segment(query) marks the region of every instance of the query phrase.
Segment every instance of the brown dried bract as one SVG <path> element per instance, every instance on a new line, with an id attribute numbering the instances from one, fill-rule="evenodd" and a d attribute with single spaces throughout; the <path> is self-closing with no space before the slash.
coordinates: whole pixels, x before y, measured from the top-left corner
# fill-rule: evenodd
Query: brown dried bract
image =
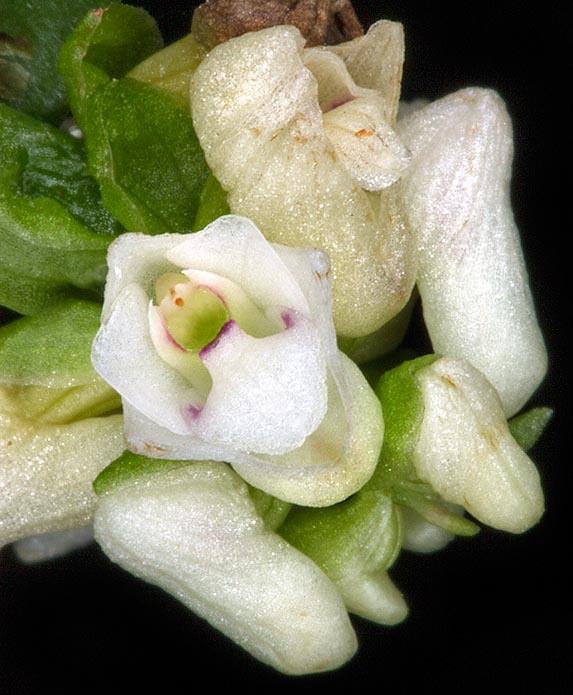
<path id="1" fill-rule="evenodd" d="M 281 25 L 295 25 L 306 39 L 308 46 L 327 45 L 335 45 L 363 35 L 364 31 L 350 0 L 208 0 L 195 10 L 192 23 L 192 32 L 197 40 L 208 49 L 233 37 L 272 26 Z"/>

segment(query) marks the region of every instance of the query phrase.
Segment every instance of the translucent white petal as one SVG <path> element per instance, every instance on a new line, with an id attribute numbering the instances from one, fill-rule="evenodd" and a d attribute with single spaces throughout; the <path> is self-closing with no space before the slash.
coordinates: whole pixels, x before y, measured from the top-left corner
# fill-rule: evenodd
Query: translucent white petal
<path id="1" fill-rule="evenodd" d="M 109 246 L 107 258 L 109 271 L 106 280 L 102 320 L 106 320 L 115 301 L 125 288 L 134 283 L 138 284 L 150 299 L 155 295 L 155 283 L 158 277 L 173 270 L 173 265 L 166 259 L 165 253 L 181 236 L 168 234 L 155 236 L 133 233 L 123 233 Z"/>
<path id="2" fill-rule="evenodd" d="M 325 114 L 323 119 L 326 134 L 335 147 L 337 155 L 354 180 L 364 189 L 370 191 L 378 191 L 388 187 L 398 180 L 408 164 L 409 153 L 390 126 L 383 120 L 384 104 L 382 97 L 375 94 L 373 96 L 357 98 L 334 109 Z"/>
<path id="3" fill-rule="evenodd" d="M 201 352 L 201 358 L 211 374 L 213 385 L 204 409 L 197 415 L 193 429 L 203 439 L 224 443 L 232 448 L 264 454 L 281 454 L 298 447 L 318 426 L 324 417 L 327 405 L 326 364 L 320 342 L 312 325 L 306 318 L 291 312 L 290 325 L 280 333 L 260 339 L 249 336 L 232 322 L 213 344 Z"/>
<path id="4" fill-rule="evenodd" d="M 129 450 L 148 456 L 181 460 L 213 460 L 229 462 L 246 481 L 280 499 L 305 506 L 327 506 L 342 501 L 361 488 L 371 476 L 377 463 L 382 444 L 384 427 L 380 403 L 368 385 L 362 373 L 352 361 L 342 356 L 342 365 L 337 368 L 336 381 L 331 374 L 327 415 L 316 431 L 298 448 L 286 454 L 270 456 L 244 450 L 234 450 L 219 441 L 178 435 L 154 423 L 129 406 L 124 408 L 125 434 Z"/>
<path id="5" fill-rule="evenodd" d="M 148 417 L 169 429 L 184 434 L 188 432 L 189 428 L 184 414 L 190 406 L 196 405 L 196 394 L 184 377 L 161 358 L 154 347 L 150 333 L 148 317 L 149 299 L 142 287 L 132 284 L 126 286 L 113 304 L 92 345 L 92 363 L 97 372 L 121 395 L 123 400 L 132 404 Z"/>
<path id="6" fill-rule="evenodd" d="M 371 95 L 371 91 L 358 86 L 350 75 L 343 60 L 326 47 L 310 47 L 303 50 L 301 57 L 304 64 L 312 73 L 316 81 L 318 89 L 318 100 L 321 111 L 328 112 L 358 97 Z"/>
<path id="7" fill-rule="evenodd" d="M 337 581 L 336 585 L 340 592 L 349 611 L 354 614 L 380 624 L 391 625 L 400 623 L 407 617 L 408 607 L 402 594 L 393 582 L 387 572 L 362 573 L 354 575 L 349 574 Z"/>
<path id="8" fill-rule="evenodd" d="M 349 41 L 327 48 L 343 60 L 349 72 L 356 84 L 362 87 L 379 91 L 385 99 L 386 104 L 385 121 L 391 125 L 395 123 L 398 110 L 405 53 L 405 42 L 403 25 L 398 22 L 380 20 L 372 24 L 364 35 Z"/>
<path id="9" fill-rule="evenodd" d="M 273 306 L 285 306 L 308 314 L 308 305 L 297 284 L 281 262 L 275 251 L 258 229 L 250 220 L 236 215 L 228 215 L 219 218 L 199 232 L 179 238 L 179 243 L 166 253 L 167 258 L 175 265 L 183 269 L 207 271 L 222 276 L 238 285 L 258 307 Z"/>
<path id="10" fill-rule="evenodd" d="M 140 485 L 127 485 L 101 498 L 95 518 L 96 538 L 108 556 L 129 572 L 164 589 L 261 661 L 286 674 L 306 674 L 337 668 L 350 659 L 357 648 L 356 638 L 343 603 L 334 586 L 312 561 L 266 528 L 249 497 L 246 486 L 226 465 L 209 463 L 199 463 L 142 480 Z"/>
<path id="11" fill-rule="evenodd" d="M 361 488 L 371 476 L 377 464 L 382 443 L 384 426 L 380 404 L 358 367 L 342 354 L 339 362 L 332 368 L 329 394 L 328 413 L 320 426 L 304 443 L 301 447 L 281 456 L 258 457 L 236 462 L 234 467 L 242 477 L 253 485 L 281 499 L 302 505 L 319 507 L 326 506 L 342 501 Z"/>
<path id="12" fill-rule="evenodd" d="M 539 474 L 534 464 L 510 434 L 498 394 L 484 376 L 467 362 L 450 358 L 441 358 L 418 372 L 417 377 L 423 400 L 423 416 L 413 458 L 418 476 L 430 484 L 446 501 L 460 505 L 479 520 L 493 527 L 516 533 L 522 532 L 538 522 L 544 510 L 544 501 Z"/>
<path id="13" fill-rule="evenodd" d="M 401 512 L 403 523 L 403 534 L 402 547 L 413 552 L 428 553 L 435 552 L 442 549 L 456 537 L 453 534 L 425 520 L 422 516 L 412 509 L 407 507 L 402 507 Z"/>
<path id="14" fill-rule="evenodd" d="M 508 416 L 518 412 L 535 390 L 546 373 L 547 356 L 534 308 L 519 237 L 510 205 L 510 181 L 512 150 L 511 123 L 501 99 L 491 90 L 464 89 L 416 111 L 398 123 L 398 133 L 414 155 L 404 178 L 404 197 L 419 249 L 418 285 L 423 305 L 425 321 L 435 352 L 466 359 L 486 375 L 499 392 Z"/>
<path id="15" fill-rule="evenodd" d="M 199 408 L 203 406 L 212 385 L 212 381 L 208 372 L 197 354 L 186 350 L 177 344 L 168 332 L 162 321 L 158 308 L 150 303 L 148 317 L 150 335 L 157 353 L 167 364 L 175 369 L 185 380 L 190 388 L 190 396 L 192 400 L 188 401 L 188 405 L 195 408 Z"/>
<path id="16" fill-rule="evenodd" d="M 29 564 L 42 562 L 55 558 L 63 557 L 92 543 L 94 539 L 93 529 L 90 525 L 58 531 L 54 531 L 23 538 L 13 543 L 13 550 L 20 561 Z"/>

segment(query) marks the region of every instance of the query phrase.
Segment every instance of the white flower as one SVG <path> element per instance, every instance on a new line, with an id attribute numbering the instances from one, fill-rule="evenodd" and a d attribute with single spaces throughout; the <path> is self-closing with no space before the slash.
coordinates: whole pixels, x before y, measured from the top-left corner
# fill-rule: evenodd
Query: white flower
<path id="1" fill-rule="evenodd" d="M 393 54 L 400 53 L 401 33 L 391 32 L 392 57 L 387 90 L 358 85 L 350 72 L 367 63 L 371 74 L 373 64 L 382 69 L 383 60 L 378 49 L 390 23 L 382 23 L 369 31 L 367 37 L 336 52 L 327 48 L 304 48 L 304 38 L 293 26 L 277 26 L 239 36 L 215 47 L 198 67 L 191 84 L 191 109 L 195 128 L 210 168 L 227 193 L 231 211 L 251 218 L 270 241 L 295 246 L 310 246 L 323 249 L 331 259 L 333 279 L 333 313 L 337 334 L 346 337 L 365 336 L 377 330 L 404 308 L 414 284 L 416 263 L 413 241 L 402 210 L 399 179 L 408 162 L 409 154 L 393 130 L 401 63 Z"/>
<path id="2" fill-rule="evenodd" d="M 320 251 L 290 248 L 268 243 L 257 228 L 246 218 L 231 215 L 221 218 L 196 234 L 154 236 L 124 234 L 111 245 L 108 258 L 109 268 L 101 327 L 92 347 L 92 361 L 99 374 L 122 396 L 127 445 L 133 452 L 160 458 L 227 461 L 250 483 L 284 500 L 318 506 L 336 503 L 356 491 L 369 478 L 377 462 L 383 435 L 381 406 L 358 368 L 338 350 L 332 318 L 328 258 Z"/>
<path id="3" fill-rule="evenodd" d="M 511 123 L 502 100 L 491 90 L 468 87 L 416 110 L 398 122 L 397 131 L 412 153 L 412 160 L 403 177 L 404 198 L 418 247 L 418 268 L 417 283 L 423 306 L 424 318 L 435 352 L 466 359 L 487 376 L 499 393 L 508 417 L 520 410 L 541 382 L 547 367 L 547 355 L 535 312 L 518 232 L 511 209 L 510 186 L 512 151 Z"/>

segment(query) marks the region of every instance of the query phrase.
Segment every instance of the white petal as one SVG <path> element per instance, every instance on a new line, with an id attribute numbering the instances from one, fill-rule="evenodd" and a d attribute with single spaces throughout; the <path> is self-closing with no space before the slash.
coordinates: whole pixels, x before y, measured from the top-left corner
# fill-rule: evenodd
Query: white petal
<path id="1" fill-rule="evenodd" d="M 330 111 L 324 115 L 325 133 L 334 145 L 337 155 L 354 180 L 364 189 L 370 191 L 378 191 L 388 187 L 398 180 L 408 164 L 409 154 L 394 131 L 384 120 L 384 100 L 375 93 L 368 97 L 357 98 Z"/>
<path id="2" fill-rule="evenodd" d="M 509 190 L 512 152 L 511 123 L 500 98 L 489 90 L 465 89 L 426 106 L 399 122 L 398 132 L 413 154 L 413 160 L 404 177 L 404 196 L 419 248 L 418 285 L 423 305 L 425 321 L 435 352 L 466 359 L 486 375 L 499 392 L 508 416 L 517 412 L 535 391 L 547 370 L 547 355 L 535 313 L 518 232 L 511 210 Z"/>
<path id="3" fill-rule="evenodd" d="M 404 30 L 402 23 L 385 20 L 380 20 L 372 24 L 364 35 L 349 41 L 327 48 L 342 58 L 349 72 L 356 84 L 362 87 L 379 91 L 383 96 L 387 105 L 384 120 L 391 125 L 395 124 L 401 90 L 401 84 L 405 52 Z"/>
<path id="4" fill-rule="evenodd" d="M 261 661 L 286 674 L 305 674 L 337 668 L 350 659 L 357 647 L 356 638 L 342 601 L 334 586 L 312 561 L 267 529 L 257 515 L 244 483 L 223 464 L 199 463 L 143 480 L 141 485 L 125 486 L 101 498 L 95 520 L 95 536 L 107 555 L 125 569 L 167 591 Z"/>
<path id="5" fill-rule="evenodd" d="M 232 322 L 214 343 L 201 352 L 201 358 L 211 374 L 213 385 L 204 409 L 197 416 L 194 430 L 201 439 L 224 443 L 231 448 L 265 454 L 281 454 L 298 447 L 318 426 L 324 417 L 327 404 L 326 365 L 320 342 L 312 325 L 306 318 L 292 312 L 291 325 L 282 332 L 259 340 L 249 336 Z"/>
<path id="6" fill-rule="evenodd" d="M 154 236 L 135 233 L 124 233 L 112 242 L 108 250 L 107 260 L 109 269 L 106 281 L 102 319 L 106 321 L 115 301 L 125 288 L 132 284 L 138 284 L 150 299 L 155 295 L 155 283 L 158 277 L 173 270 L 173 266 L 166 258 L 165 254 L 167 250 L 180 241 L 183 235 L 168 234 Z"/>
<path id="7" fill-rule="evenodd" d="M 423 417 L 413 458 L 418 475 L 432 486 L 446 501 L 460 505 L 479 520 L 493 527 L 516 533 L 522 532 L 538 522 L 544 510 L 544 501 L 539 474 L 534 464 L 510 434 L 498 394 L 482 374 L 466 362 L 449 358 L 442 358 L 418 372 L 417 378 L 423 398 Z"/>
<path id="8" fill-rule="evenodd" d="M 413 552 L 426 553 L 431 553 L 442 549 L 456 537 L 453 534 L 425 520 L 422 516 L 412 509 L 407 507 L 402 507 L 401 512 L 403 523 L 403 534 L 402 547 Z"/>
<path id="9" fill-rule="evenodd" d="M 228 215 L 219 218 L 204 229 L 193 234 L 181 237 L 182 241 L 167 252 L 167 258 L 175 265 L 183 269 L 200 270 L 223 276 L 243 289 L 251 300 L 261 308 L 271 305 L 288 307 L 304 313 L 308 313 L 308 306 L 305 299 L 297 285 L 280 260 L 273 248 L 253 223 L 248 219 L 235 215 Z"/>
<path id="10" fill-rule="evenodd" d="M 235 469 L 248 482 L 283 500 L 302 505 L 319 507 L 332 505 L 345 499 L 362 487 L 372 475 L 377 464 L 382 444 L 384 427 L 380 403 L 368 385 L 362 373 L 352 361 L 341 354 L 339 363 L 332 366 L 329 394 L 328 413 L 320 426 L 304 443 L 301 447 L 281 456 L 254 457 L 233 464 Z"/>
<path id="11" fill-rule="evenodd" d="M 196 394 L 183 376 L 165 362 L 157 352 L 151 338 L 148 317 L 149 299 L 141 287 L 132 284 L 125 287 L 112 306 L 107 320 L 103 323 L 92 345 L 92 363 L 97 372 L 121 395 L 123 400 L 132 404 L 148 417 L 167 428 L 183 434 L 189 431 L 185 415 L 188 408 L 196 404 Z"/>
<path id="12" fill-rule="evenodd" d="M 354 575 L 349 574 L 336 582 L 337 587 L 341 593 L 349 612 L 380 624 L 391 625 L 400 623 L 407 617 L 408 607 L 402 594 L 392 581 L 387 572 L 362 573 Z"/>
<path id="13" fill-rule="evenodd" d="M 307 438 L 301 447 L 286 454 L 271 456 L 243 450 L 235 450 L 218 441 L 182 436 L 160 427 L 129 406 L 124 407 L 125 434 L 129 450 L 152 457 L 182 460 L 207 460 L 226 461 L 249 483 L 282 500 L 308 506 L 327 506 L 342 501 L 361 488 L 371 476 L 377 464 L 382 444 L 384 427 L 380 404 L 358 367 L 342 354 L 342 364 L 336 368 L 336 379 L 330 376 L 328 413 L 314 434 Z"/>

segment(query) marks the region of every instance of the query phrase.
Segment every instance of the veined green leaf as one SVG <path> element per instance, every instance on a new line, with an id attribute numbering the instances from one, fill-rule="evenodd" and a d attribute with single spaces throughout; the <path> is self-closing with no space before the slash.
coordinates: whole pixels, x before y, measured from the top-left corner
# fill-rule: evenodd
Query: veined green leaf
<path id="1" fill-rule="evenodd" d="M 98 378 L 92 366 L 90 357 L 91 345 L 100 324 L 101 307 L 98 303 L 81 300 L 69 300 L 53 306 L 37 316 L 19 318 L 0 328 L 0 382 L 11 385 L 33 385 L 57 388 L 65 388 L 93 382 Z"/>
<path id="2" fill-rule="evenodd" d="M 135 66 L 146 58 L 162 48 L 163 42 L 157 23 L 144 9 L 127 5 L 112 4 L 108 7 L 89 11 L 64 44 L 60 53 L 58 65 L 65 82 L 72 112 L 77 123 L 82 129 L 85 124 L 89 98 L 94 91 L 111 80 L 121 78 Z"/>
<path id="3" fill-rule="evenodd" d="M 107 272 L 106 255 L 111 236 L 104 236 L 88 230 L 81 224 L 58 203 L 48 198 L 33 198 L 0 192 L 0 245 L 2 249 L 2 269 L 0 273 L 0 304 L 20 313 L 34 314 L 42 311 L 45 303 L 59 297 L 85 294 L 100 298 Z M 37 294 L 27 294 L 37 281 L 38 288 Z"/>
<path id="4" fill-rule="evenodd" d="M 64 83 L 57 69 L 58 54 L 63 43 L 86 12 L 90 9 L 98 6 L 97 0 L 30 0 L 20 2 L 16 0 L 0 0 L 0 98 L 17 109 L 58 125 L 68 110 Z"/>
<path id="5" fill-rule="evenodd" d="M 83 146 L 79 140 L 52 126 L 0 103 L 0 141 L 2 145 L 0 152 L 0 192 L 9 191 L 20 196 L 51 198 L 87 228 L 100 234 L 113 235 L 120 231 L 119 225 L 102 204 L 98 184 L 89 172 Z"/>
<path id="6" fill-rule="evenodd" d="M 105 205 L 127 230 L 150 234 L 192 231 L 201 194 L 209 171 L 195 133 L 190 115 L 167 94 L 158 89 L 129 78 L 123 78 L 109 83 L 96 90 L 89 101 L 85 133 L 91 170 L 99 183 Z"/>

